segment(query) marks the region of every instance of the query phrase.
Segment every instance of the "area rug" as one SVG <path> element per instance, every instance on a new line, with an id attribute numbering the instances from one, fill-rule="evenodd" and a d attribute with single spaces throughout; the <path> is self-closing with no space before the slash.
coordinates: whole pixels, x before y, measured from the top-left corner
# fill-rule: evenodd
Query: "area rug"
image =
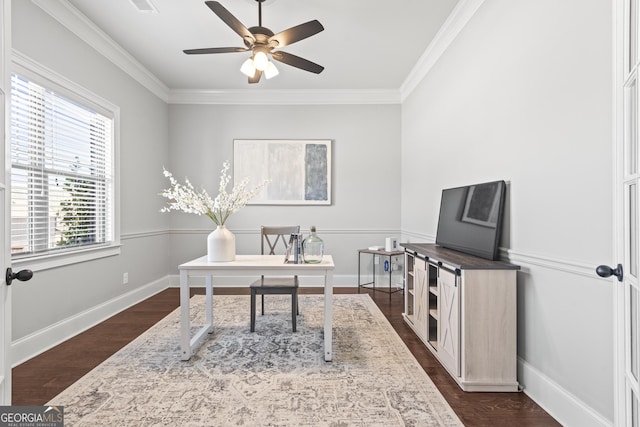
<path id="1" fill-rule="evenodd" d="M 265 316 L 257 316 L 255 333 L 249 332 L 249 296 L 216 296 L 214 300 L 214 331 L 190 361 L 180 361 L 179 309 L 174 311 L 146 332 L 53 399 L 47 404 L 64 406 L 65 426 L 314 426 L 458 426 L 463 425 L 375 304 L 368 295 L 334 295 L 334 317 L 333 362 L 325 362 L 323 356 L 323 295 L 301 295 L 297 332 L 291 333 L 290 297 L 273 295 L 265 297 Z M 192 322 L 201 326 L 204 318 L 204 296 L 194 296 L 192 300 Z"/>

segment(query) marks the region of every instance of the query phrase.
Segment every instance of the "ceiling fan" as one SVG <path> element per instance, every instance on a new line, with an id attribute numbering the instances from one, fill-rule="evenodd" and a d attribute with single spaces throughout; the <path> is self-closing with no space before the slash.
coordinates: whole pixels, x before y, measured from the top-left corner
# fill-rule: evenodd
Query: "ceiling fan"
<path id="1" fill-rule="evenodd" d="M 316 20 L 309 21 L 275 34 L 268 28 L 262 26 L 262 3 L 266 0 L 256 0 L 258 4 L 258 26 L 247 28 L 217 1 L 205 1 L 206 5 L 225 23 L 234 31 L 241 36 L 246 47 L 227 47 L 192 49 L 184 50 L 184 54 L 207 54 L 241 52 L 251 51 L 253 55 L 242 64 L 241 71 L 249 77 L 249 83 L 258 83 L 263 73 L 267 79 L 276 76 L 278 72 L 273 62 L 269 61 L 269 57 L 275 60 L 303 70 L 318 74 L 323 71 L 324 67 L 298 56 L 279 50 L 274 50 L 294 43 L 314 35 L 324 30 L 322 24 Z"/>

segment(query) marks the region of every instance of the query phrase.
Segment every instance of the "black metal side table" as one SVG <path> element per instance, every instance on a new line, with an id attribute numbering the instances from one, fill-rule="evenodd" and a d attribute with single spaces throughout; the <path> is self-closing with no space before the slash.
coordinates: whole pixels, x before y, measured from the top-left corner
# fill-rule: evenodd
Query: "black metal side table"
<path id="1" fill-rule="evenodd" d="M 359 294 L 362 287 L 376 291 L 388 293 L 390 298 L 393 293 L 400 291 L 404 291 L 404 287 L 392 290 L 392 258 L 396 256 L 400 256 L 404 254 L 404 251 L 391 251 L 367 249 L 358 249 L 358 292 Z M 389 272 L 389 290 L 376 288 L 375 279 L 375 261 L 372 264 L 372 272 L 373 278 L 371 282 L 361 283 L 361 260 L 362 254 L 368 254 L 372 255 L 372 259 L 375 260 L 375 255 L 376 256 L 387 258 L 389 265 L 388 274 Z M 367 287 L 367 285 L 374 285 L 371 287 Z"/>

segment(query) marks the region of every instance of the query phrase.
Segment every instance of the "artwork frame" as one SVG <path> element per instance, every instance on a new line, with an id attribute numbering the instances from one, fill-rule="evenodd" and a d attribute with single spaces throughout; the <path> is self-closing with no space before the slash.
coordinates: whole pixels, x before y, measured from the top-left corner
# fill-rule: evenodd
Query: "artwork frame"
<path id="1" fill-rule="evenodd" d="M 332 173 L 332 140 L 322 139 L 234 139 L 234 182 L 239 182 L 246 177 L 250 177 L 249 188 L 253 188 L 265 179 L 270 180 L 269 184 L 247 203 L 253 205 L 331 205 L 332 185 L 331 181 Z"/>
<path id="2" fill-rule="evenodd" d="M 492 182 L 490 183 L 475 185 L 469 187 L 466 195 L 464 208 L 461 220 L 464 222 L 471 223 L 491 228 L 496 228 L 498 219 L 501 194 L 500 187 L 498 182 Z"/>

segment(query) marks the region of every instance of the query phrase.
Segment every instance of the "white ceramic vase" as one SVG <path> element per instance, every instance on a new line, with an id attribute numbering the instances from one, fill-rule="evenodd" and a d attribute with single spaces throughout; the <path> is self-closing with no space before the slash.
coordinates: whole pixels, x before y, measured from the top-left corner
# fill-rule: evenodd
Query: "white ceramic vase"
<path id="1" fill-rule="evenodd" d="M 221 225 L 208 235 L 207 242 L 207 260 L 210 262 L 220 262 L 235 261 L 235 237 L 233 233 L 227 229 L 225 225 Z"/>

